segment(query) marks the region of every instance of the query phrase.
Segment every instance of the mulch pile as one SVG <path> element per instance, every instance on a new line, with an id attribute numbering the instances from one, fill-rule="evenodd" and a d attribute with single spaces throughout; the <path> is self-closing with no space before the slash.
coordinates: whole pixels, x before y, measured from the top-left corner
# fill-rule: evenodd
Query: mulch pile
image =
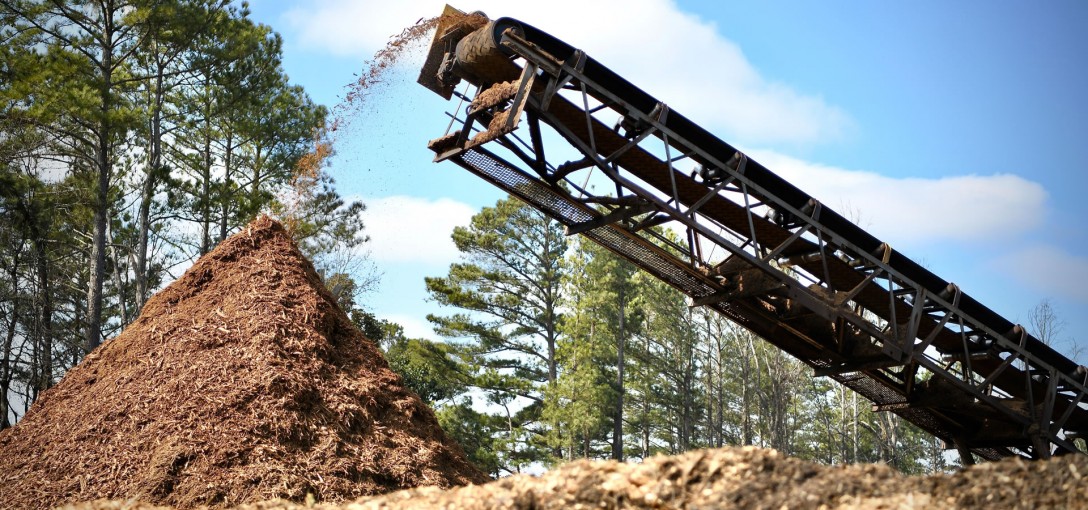
<path id="1" fill-rule="evenodd" d="M 514 476 L 489 483 L 444 490 L 431 487 L 407 490 L 339 505 L 311 505 L 274 501 L 239 506 L 235 510 L 341 510 L 446 509 L 542 510 L 557 509 L 835 509 L 843 510 L 974 509 L 1088 509 L 1088 456 L 1078 455 L 1036 462 L 1013 459 L 975 466 L 955 474 L 909 478 L 884 465 L 826 466 L 786 457 L 772 450 L 747 447 L 692 452 L 674 457 L 657 457 L 640 464 L 624 464 L 607 461 L 582 461 L 569 464 L 538 477 Z M 156 507 L 134 502 L 111 501 L 75 505 L 69 510 L 160 510 Z"/>
<path id="2" fill-rule="evenodd" d="M 18 425 L 0 433 L 0 508 L 34 509 L 101 498 L 130 499 L 185 508 L 205 504 L 217 507 L 271 499 L 341 501 L 417 486 L 447 487 L 490 480 L 466 461 L 459 447 L 443 434 L 432 411 L 389 368 L 376 345 L 362 336 L 338 306 L 280 224 L 262 217 L 203 257 L 181 278 L 149 300 L 140 318 L 88 356 L 55 387 L 44 393 Z"/>

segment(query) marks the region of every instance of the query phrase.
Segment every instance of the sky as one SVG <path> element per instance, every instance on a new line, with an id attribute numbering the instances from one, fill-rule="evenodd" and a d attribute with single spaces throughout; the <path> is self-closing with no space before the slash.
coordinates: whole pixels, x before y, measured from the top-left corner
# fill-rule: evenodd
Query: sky
<path id="1" fill-rule="evenodd" d="M 481 0 L 455 8 L 518 18 L 570 43 L 836 210 L 856 218 L 864 228 L 1014 322 L 1027 324 L 1029 309 L 1048 299 L 1065 324 L 1059 338 L 1088 347 L 1088 264 L 1088 204 L 1080 198 L 1088 182 L 1088 29 L 1088 2 L 1069 0 L 1035 2 L 999 0 L 884 2 L 597 0 L 532 2 Z M 342 110 L 349 122 L 339 133 L 329 171 L 342 194 L 365 201 L 369 253 L 382 282 L 362 300 L 377 316 L 402 324 L 409 335 L 436 339 L 425 318 L 428 313 L 450 313 L 427 300 L 423 277 L 444 275 L 458 254 L 449 238 L 451 230 L 503 196 L 497 189 L 450 163 L 434 164 L 425 142 L 444 134 L 452 105 L 414 83 L 424 50 L 408 54 L 365 99 L 344 104 L 345 88 L 389 37 L 422 18 L 439 15 L 445 2 L 428 0 L 374 1 L 366 0 L 250 0 L 253 18 L 272 27 L 284 37 L 284 67 L 292 82 L 303 85 L 316 102 Z"/>

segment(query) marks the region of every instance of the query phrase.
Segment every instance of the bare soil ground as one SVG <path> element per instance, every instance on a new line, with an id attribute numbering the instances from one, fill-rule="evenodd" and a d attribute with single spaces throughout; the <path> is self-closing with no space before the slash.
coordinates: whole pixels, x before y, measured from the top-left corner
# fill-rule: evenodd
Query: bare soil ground
<path id="1" fill-rule="evenodd" d="M 102 498 L 132 499 L 187 508 L 205 504 L 219 507 L 276 498 L 304 501 L 308 494 L 322 501 L 343 501 L 405 488 L 431 485 L 441 487 L 488 481 L 488 477 L 467 462 L 460 449 L 441 430 L 433 413 L 389 368 L 376 345 L 364 338 L 330 297 L 313 268 L 278 223 L 262 217 L 199 260 L 184 276 L 150 299 L 140 318 L 73 368 L 57 386 L 44 393 L 18 425 L 0 433 L 0 508 L 34 509 Z"/>

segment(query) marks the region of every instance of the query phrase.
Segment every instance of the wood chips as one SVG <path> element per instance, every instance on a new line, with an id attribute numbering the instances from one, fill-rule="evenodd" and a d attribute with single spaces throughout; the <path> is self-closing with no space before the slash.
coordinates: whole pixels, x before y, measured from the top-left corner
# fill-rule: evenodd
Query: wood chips
<path id="1" fill-rule="evenodd" d="M 199 260 L 184 276 L 150 299 L 140 317 L 119 335 L 91 353 L 55 387 L 44 393 L 18 425 L 0 432 L 0 508 L 49 508 L 63 503 L 108 498 L 189 507 L 205 504 L 218 507 L 271 499 L 342 501 L 417 486 L 447 487 L 488 480 L 442 432 L 432 411 L 391 371 L 375 345 L 363 337 L 334 302 L 314 270 L 278 223 L 262 217 Z"/>
<path id="2" fill-rule="evenodd" d="M 501 479 L 485 485 L 473 485 L 445 490 L 429 487 L 407 490 L 338 505 L 313 504 L 272 501 L 240 506 L 236 510 L 298 510 L 309 508 L 321 510 L 466 509 L 501 510 L 622 509 L 837 509 L 841 510 L 1002 509 L 1069 509 L 1088 508 L 1088 456 L 1077 455 L 1036 462 L 1012 459 L 975 466 L 955 474 L 920 477 L 907 477 L 884 465 L 826 466 L 786 457 L 774 451 L 748 447 L 689 452 L 678 456 L 653 458 L 641 464 L 624 464 L 607 461 L 581 461 L 568 464 L 538 477 L 518 476 Z M 151 510 L 155 507 L 132 502 L 111 501 L 76 505 L 70 510 Z"/>

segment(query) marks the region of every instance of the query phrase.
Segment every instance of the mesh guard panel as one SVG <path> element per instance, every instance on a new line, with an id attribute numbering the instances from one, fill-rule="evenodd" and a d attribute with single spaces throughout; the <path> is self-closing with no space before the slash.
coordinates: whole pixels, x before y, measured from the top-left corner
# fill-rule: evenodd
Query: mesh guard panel
<path id="1" fill-rule="evenodd" d="M 500 188 L 530 204 L 561 223 L 568 226 L 591 220 L 598 216 L 594 210 L 551 189 L 541 182 L 528 176 L 495 157 L 476 149 L 467 150 L 460 158 L 460 162 L 469 170 Z M 644 270 L 668 283 L 688 295 L 701 296 L 712 294 L 717 290 L 704 282 L 701 276 L 678 260 L 662 253 L 662 249 L 639 237 L 613 225 L 609 225 L 586 232 L 585 236 L 628 260 Z"/>

